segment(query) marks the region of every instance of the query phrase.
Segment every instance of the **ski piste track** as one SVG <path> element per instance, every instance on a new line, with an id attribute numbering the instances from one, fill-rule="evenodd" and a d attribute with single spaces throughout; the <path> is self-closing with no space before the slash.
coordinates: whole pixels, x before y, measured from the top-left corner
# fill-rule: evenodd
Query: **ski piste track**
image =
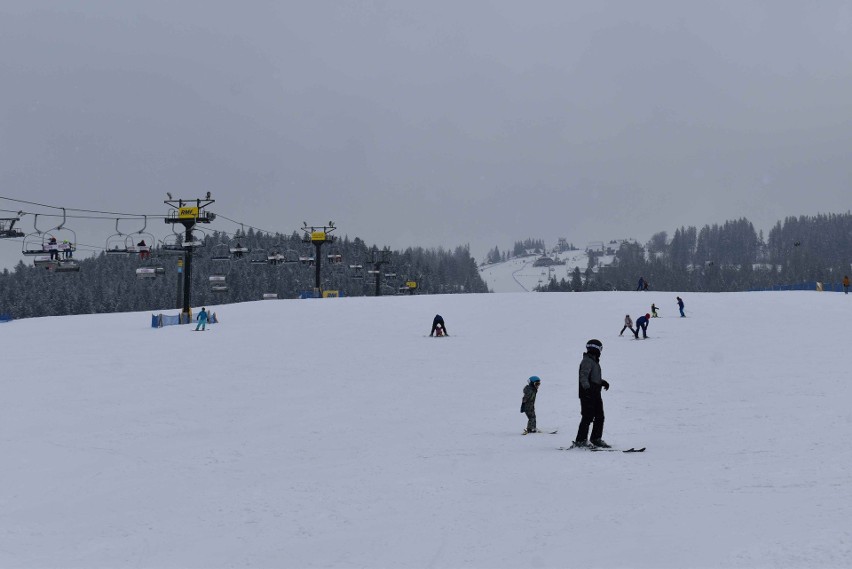
<path id="1" fill-rule="evenodd" d="M 529 288 L 528 290 L 517 278 L 516 275 L 527 268 L 527 266 L 526 261 L 523 266 L 520 268 L 512 272 L 512 277 L 513 279 L 525 292 L 529 292 Z"/>

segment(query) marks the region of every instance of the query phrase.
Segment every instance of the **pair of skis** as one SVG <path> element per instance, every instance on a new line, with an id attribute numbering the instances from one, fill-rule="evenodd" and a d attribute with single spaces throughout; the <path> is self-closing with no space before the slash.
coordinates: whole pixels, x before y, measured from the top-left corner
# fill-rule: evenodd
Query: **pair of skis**
<path id="1" fill-rule="evenodd" d="M 632 447 L 628 449 L 609 448 L 597 447 L 582 447 L 574 445 L 570 447 L 558 447 L 558 450 L 572 450 L 577 449 L 586 450 L 592 452 L 612 452 L 635 453 L 644 452 L 646 449 L 646 447 L 638 448 Z"/>
<path id="2" fill-rule="evenodd" d="M 586 446 L 577 446 L 572 444 L 570 447 L 558 447 L 558 450 L 569 450 L 580 449 L 592 452 L 612 452 L 635 453 L 640 453 L 645 451 L 646 447 L 637 448 L 633 447 L 626 449 Z M 532 433 L 526 430 L 523 431 L 522 435 L 535 434 L 549 434 L 553 435 L 558 433 L 558 429 L 552 430 L 544 430 L 538 429 Z"/>
<path id="3" fill-rule="evenodd" d="M 532 432 L 528 431 L 525 429 L 522 433 L 522 435 L 535 434 L 556 434 L 558 433 L 558 429 L 552 430 L 548 430 L 536 429 L 536 430 Z"/>

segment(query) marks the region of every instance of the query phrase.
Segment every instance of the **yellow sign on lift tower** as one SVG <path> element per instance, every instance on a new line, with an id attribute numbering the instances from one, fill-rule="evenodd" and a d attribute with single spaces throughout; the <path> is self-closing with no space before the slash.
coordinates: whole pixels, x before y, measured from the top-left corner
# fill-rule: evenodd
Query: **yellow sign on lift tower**
<path id="1" fill-rule="evenodd" d="M 186 219 L 197 218 L 199 213 L 199 207 L 180 207 L 178 217 L 181 219 Z"/>
<path id="2" fill-rule="evenodd" d="M 324 231 L 313 231 L 311 234 L 311 241 L 314 242 L 325 242 L 326 240 L 326 232 Z"/>

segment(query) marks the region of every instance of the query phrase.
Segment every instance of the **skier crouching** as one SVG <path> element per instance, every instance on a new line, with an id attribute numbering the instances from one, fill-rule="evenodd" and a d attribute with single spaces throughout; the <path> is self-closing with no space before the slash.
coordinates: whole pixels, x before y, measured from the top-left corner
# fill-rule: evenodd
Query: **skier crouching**
<path id="1" fill-rule="evenodd" d="M 581 420 L 574 446 L 581 447 L 592 446 L 602 448 L 611 448 L 602 438 L 605 417 L 601 393 L 601 389 L 609 390 L 609 383 L 602 378 L 602 373 L 599 361 L 602 349 L 602 343 L 595 338 L 587 342 L 585 352 L 579 368 L 579 396 L 581 404 Z M 591 442 L 587 440 L 589 428 L 593 423 Z"/>
<path id="2" fill-rule="evenodd" d="M 524 431 L 524 434 L 537 432 L 535 408 L 535 402 L 538 389 L 540 385 L 540 378 L 537 376 L 531 376 L 523 390 L 523 397 L 521 407 L 521 412 L 525 413 L 528 419 L 527 427 Z"/>

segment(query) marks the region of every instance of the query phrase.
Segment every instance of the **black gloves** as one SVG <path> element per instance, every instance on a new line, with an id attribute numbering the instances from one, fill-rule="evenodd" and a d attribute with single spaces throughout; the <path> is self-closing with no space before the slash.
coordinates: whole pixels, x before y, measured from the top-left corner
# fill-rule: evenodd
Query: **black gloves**
<path id="1" fill-rule="evenodd" d="M 604 389 L 604 390 L 608 390 L 610 386 L 609 387 L 609 383 L 606 380 L 602 380 L 602 385 Z"/>

